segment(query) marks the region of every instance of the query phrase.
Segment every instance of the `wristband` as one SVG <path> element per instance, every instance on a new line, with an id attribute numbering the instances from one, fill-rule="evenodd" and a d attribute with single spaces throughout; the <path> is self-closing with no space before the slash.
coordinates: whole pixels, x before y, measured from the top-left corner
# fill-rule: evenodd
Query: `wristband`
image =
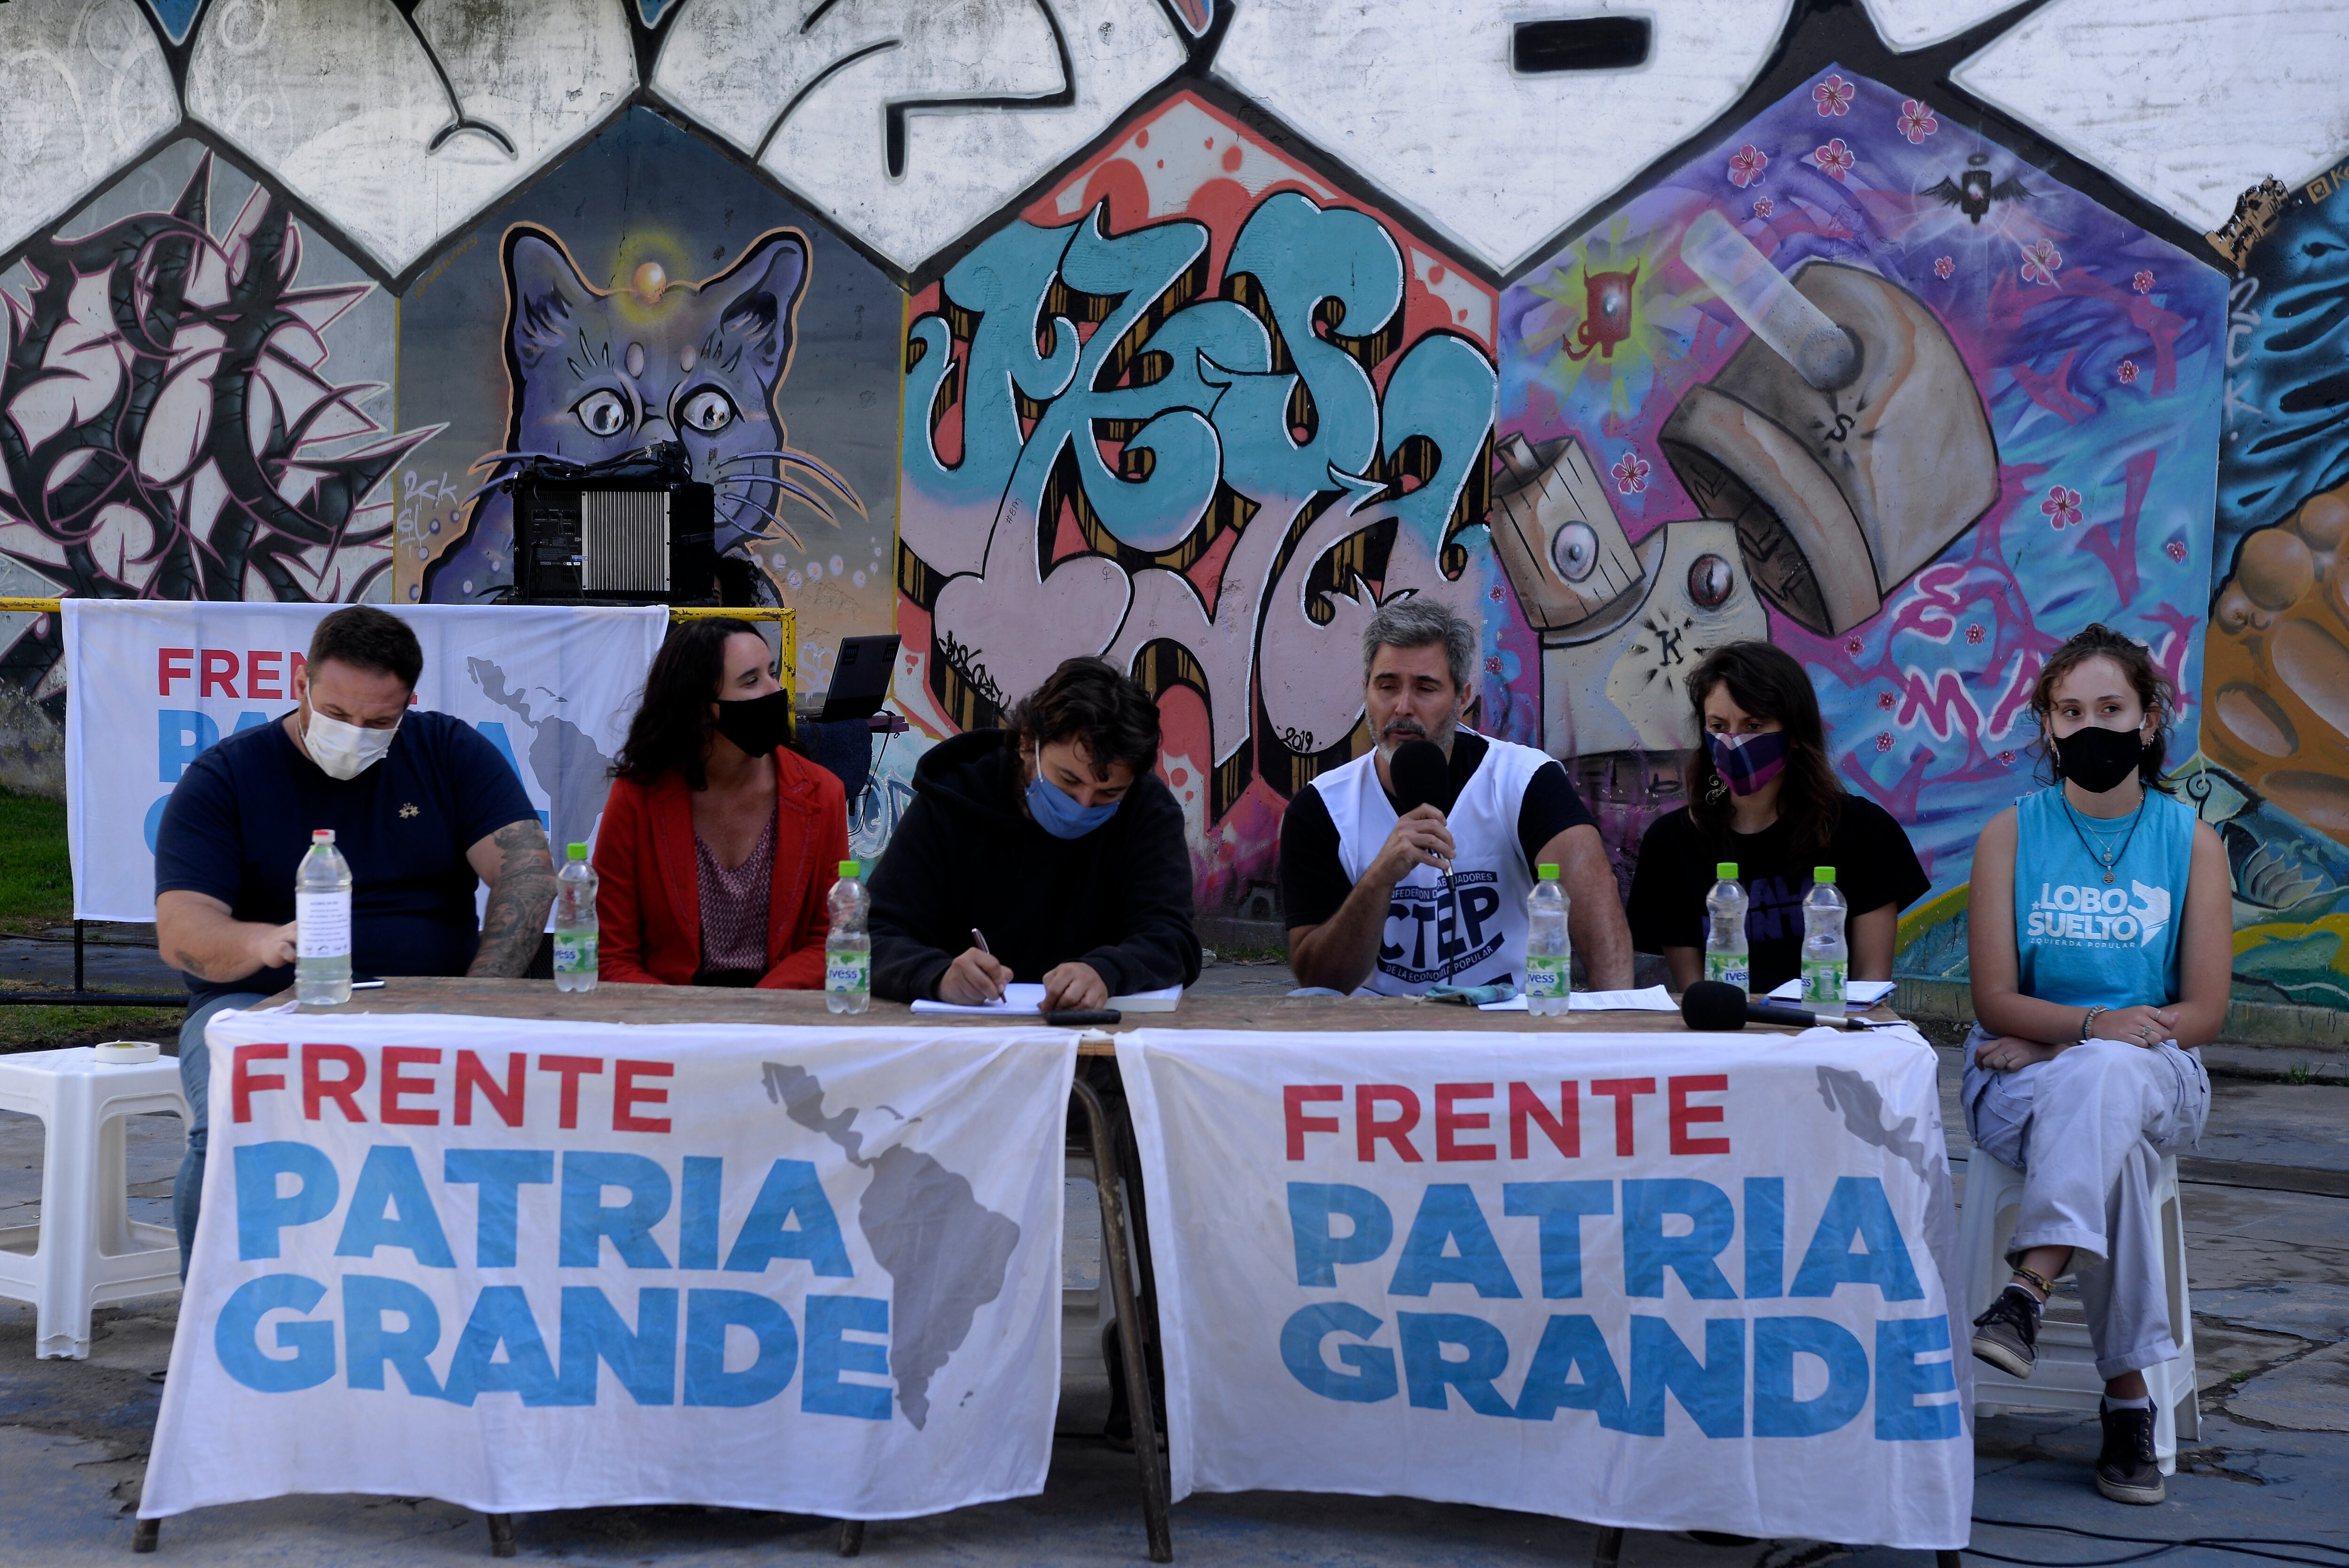
<path id="1" fill-rule="evenodd" d="M 2090 1038 L 2090 1032 L 2098 1017 L 2109 1009 L 2103 1005 L 2095 1005 L 2088 1007 L 2084 1016 L 2077 1039 L 2083 1043 Z"/>

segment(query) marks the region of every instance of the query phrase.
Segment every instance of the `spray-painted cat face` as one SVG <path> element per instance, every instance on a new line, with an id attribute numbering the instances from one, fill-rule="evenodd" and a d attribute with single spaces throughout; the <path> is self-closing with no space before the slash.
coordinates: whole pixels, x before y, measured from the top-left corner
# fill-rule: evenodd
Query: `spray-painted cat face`
<path id="1" fill-rule="evenodd" d="M 667 440 L 682 442 L 697 478 L 719 485 L 717 544 L 722 553 L 760 532 L 767 519 L 757 487 L 771 482 L 781 459 L 750 456 L 781 450 L 785 434 L 773 410 L 773 395 L 790 366 L 796 307 L 808 276 L 808 250 L 802 236 L 785 229 L 763 234 L 728 271 L 698 284 L 667 281 L 655 263 L 640 267 L 626 287 L 606 294 L 592 287 L 554 236 L 526 224 L 510 232 L 504 250 L 509 306 L 507 349 L 516 396 L 508 449 L 589 464 Z"/>
<path id="2" fill-rule="evenodd" d="M 508 306 L 505 350 L 513 397 L 506 449 L 478 464 L 485 482 L 460 537 L 425 571 L 422 596 L 436 603 L 490 603 L 512 583 L 512 499 L 500 484 L 526 456 L 552 456 L 582 465 L 623 457 L 662 440 L 681 443 L 695 479 L 716 486 L 716 548 L 720 555 L 747 555 L 752 541 L 779 536 L 804 549 L 788 498 L 836 526 L 831 496 L 860 513 L 864 508 L 845 480 L 823 462 L 790 449 L 773 399 L 788 371 L 795 339 L 795 310 L 808 279 L 808 247 L 798 232 L 779 229 L 761 235 L 728 271 L 698 283 L 668 281 L 656 263 L 639 266 L 623 289 L 605 293 L 591 285 L 553 233 L 523 223 L 508 232 L 503 253 Z M 761 602 L 779 602 L 762 573 L 752 584 Z"/>

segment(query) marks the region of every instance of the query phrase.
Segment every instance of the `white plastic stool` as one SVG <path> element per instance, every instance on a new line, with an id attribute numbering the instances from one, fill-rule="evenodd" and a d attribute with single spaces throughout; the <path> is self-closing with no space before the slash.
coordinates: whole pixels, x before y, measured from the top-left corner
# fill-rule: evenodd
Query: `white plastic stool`
<path id="1" fill-rule="evenodd" d="M 2178 1439 L 2195 1440 L 2199 1433 L 2193 1329 L 2176 1158 L 2164 1157 L 2152 1193 L 2161 1215 L 2168 1314 L 2179 1353 L 2177 1358 L 2143 1369 L 2155 1411 L 2155 1447 L 2161 1473 L 2174 1474 Z M 2033 1376 L 2025 1382 L 1978 1360 L 1974 1366 L 1976 1415 L 1997 1415 L 2011 1408 L 2097 1412 L 2104 1388 L 2085 1320 L 2054 1315 L 2063 1307 L 2056 1301 L 2041 1322 Z M 1959 1250 L 1966 1264 L 1969 1318 L 1986 1310 L 2012 1275 L 2005 1255 L 2015 1224 L 2025 1176 L 1976 1148 L 1969 1155 Z"/>
<path id="2" fill-rule="evenodd" d="M 0 1109 L 36 1115 L 46 1126 L 39 1223 L 0 1230 L 0 1296 L 30 1302 L 37 1308 L 36 1352 L 38 1358 L 88 1357 L 93 1310 L 101 1304 L 179 1289 L 177 1235 L 174 1228 L 130 1221 L 128 1212 L 125 1117 L 170 1110 L 186 1124 L 191 1118 L 175 1057 L 128 1066 L 100 1064 L 90 1047 L 0 1056 Z"/>
<path id="3" fill-rule="evenodd" d="M 1085 1418 L 1096 1418 L 1108 1404 L 1110 1378 L 1102 1346 L 1102 1333 L 1114 1317 L 1112 1294 L 1105 1272 L 1096 1205 L 1078 1203 L 1071 1193 L 1064 1220 L 1064 1258 L 1075 1250 L 1076 1237 L 1065 1233 L 1081 1227 L 1090 1229 L 1094 1264 L 1092 1284 L 1088 1287 L 1072 1286 L 1063 1278 L 1061 1378 L 1065 1404 L 1072 1388 L 1084 1397 L 1080 1407 Z M 1065 1153 L 1064 1178 L 1097 1186 L 1099 1179 L 1090 1152 L 1072 1148 Z M 1092 1418 L 1082 1429 L 1087 1437 L 1099 1432 L 1099 1419 Z"/>

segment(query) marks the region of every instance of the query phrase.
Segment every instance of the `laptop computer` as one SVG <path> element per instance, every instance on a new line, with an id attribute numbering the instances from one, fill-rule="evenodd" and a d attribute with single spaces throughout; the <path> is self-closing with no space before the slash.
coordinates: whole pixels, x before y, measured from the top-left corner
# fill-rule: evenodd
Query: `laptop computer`
<path id="1" fill-rule="evenodd" d="M 867 719 L 879 712 L 890 688 L 900 637 L 894 634 L 848 636 L 842 641 L 828 689 L 818 718 L 823 722 Z"/>

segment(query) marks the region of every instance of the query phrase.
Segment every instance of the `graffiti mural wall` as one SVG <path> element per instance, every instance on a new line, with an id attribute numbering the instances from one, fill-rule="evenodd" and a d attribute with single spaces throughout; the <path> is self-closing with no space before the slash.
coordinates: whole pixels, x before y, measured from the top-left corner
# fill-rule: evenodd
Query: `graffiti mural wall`
<path id="1" fill-rule="evenodd" d="M 897 338 L 903 294 L 893 282 L 802 212 L 698 140 L 648 110 L 636 110 L 586 146 L 551 177 L 487 219 L 407 291 L 399 327 L 403 383 L 442 427 L 401 472 L 396 597 L 442 603 L 487 603 L 512 588 L 512 497 L 494 483 L 528 455 L 593 463 L 678 441 L 698 479 L 717 487 L 717 544 L 758 603 L 791 604 L 797 614 L 801 688 L 822 692 L 840 637 L 889 626 L 895 531 Z"/>
<path id="2" fill-rule="evenodd" d="M 1242 906 L 1268 897 L 1281 805 L 1308 779 L 1362 749 L 1360 628 L 1382 597 L 1426 593 L 1477 616 L 1484 628 L 1487 727 L 1529 738 L 1535 717 L 1518 693 L 1523 636 L 1484 530 L 1493 392 L 1493 293 L 1386 216 L 1343 198 L 1194 96 L 1185 93 L 1126 126 L 1114 146 L 998 232 L 915 300 L 908 333 L 900 622 L 908 662 L 897 687 L 932 733 L 989 724 L 1069 655 L 1104 655 L 1162 694 L 1168 779 L 1191 814 L 1203 903 Z"/>
<path id="3" fill-rule="evenodd" d="M 16 595 L 341 601 L 388 587 L 395 514 L 388 476 L 430 430 L 392 434 L 393 301 L 268 191 L 190 140 L 158 152 L 105 195 L 23 250 L 0 277 L 8 328 L 0 392 L 0 592 Z M 56 617 L 17 616 L 5 670 L 23 699 L 53 705 L 66 680 Z"/>
<path id="4" fill-rule="evenodd" d="M 1695 735 L 1682 676 L 1717 642 L 1764 635 L 1801 658 L 1816 684 L 1841 779 L 1905 822 L 1940 901 L 1924 923 L 1956 913 L 1980 826 L 2033 782 L 2027 690 L 2048 649 L 2098 619 L 2145 641 L 2185 692 L 2199 693 L 2225 295 L 2216 273 L 1899 93 L 1832 67 L 1539 264 L 1503 298 L 1497 540 L 1512 583 L 1539 634 L 1544 746 L 1574 763 L 1617 853 L 1632 854 L 1648 820 L 1682 802 L 1678 753 Z"/>
<path id="5" fill-rule="evenodd" d="M 2229 286 L 2228 359 L 2202 743 L 2189 789 L 2226 843 L 2235 875 L 2238 990 L 2248 996 L 2339 1007 L 2349 1000 L 2349 570 L 2340 559 L 2349 531 L 2349 160 L 2301 188 Z"/>

